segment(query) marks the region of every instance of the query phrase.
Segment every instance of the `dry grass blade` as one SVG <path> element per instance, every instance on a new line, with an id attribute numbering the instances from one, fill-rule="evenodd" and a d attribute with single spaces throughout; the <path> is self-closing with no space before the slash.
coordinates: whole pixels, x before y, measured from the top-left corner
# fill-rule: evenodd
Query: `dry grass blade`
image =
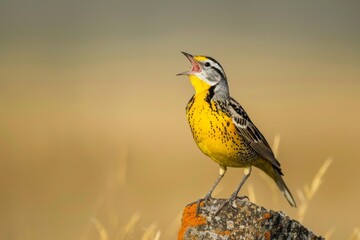
<path id="1" fill-rule="evenodd" d="M 108 236 L 107 232 L 105 228 L 97 218 L 92 218 L 91 220 L 92 222 L 95 226 L 99 234 L 100 238 L 100 240 L 107 240 L 109 239 Z"/>
<path id="2" fill-rule="evenodd" d="M 275 156 L 276 157 L 278 157 L 279 148 L 280 144 L 280 140 L 281 138 L 280 134 L 276 134 L 274 138 L 274 141 L 272 149 Z"/>
<path id="3" fill-rule="evenodd" d="M 306 185 L 303 187 L 303 191 L 298 189 L 297 193 L 300 200 L 300 202 L 298 208 L 298 221 L 301 222 L 303 221 L 305 214 L 308 208 L 309 202 L 318 191 L 323 181 L 323 177 L 333 160 L 334 159 L 328 158 L 323 164 L 315 176 L 310 186 Z"/>
<path id="4" fill-rule="evenodd" d="M 318 172 L 315 176 L 313 180 L 310 188 L 309 197 L 312 198 L 313 196 L 317 191 L 320 187 L 323 182 L 323 177 L 328 168 L 332 162 L 333 160 L 330 158 L 326 160 L 321 167 Z"/>
<path id="5" fill-rule="evenodd" d="M 249 198 L 253 203 L 256 203 L 256 198 L 253 184 L 251 182 L 250 183 L 249 182 L 247 186 Z"/>
<path id="6" fill-rule="evenodd" d="M 355 228 L 352 233 L 349 239 L 350 240 L 360 240 L 360 230 L 359 228 Z"/>
<path id="7" fill-rule="evenodd" d="M 326 232 L 323 236 L 324 238 L 328 240 L 331 239 L 332 236 L 335 231 L 335 230 L 336 229 L 332 228 Z"/>
<path id="8" fill-rule="evenodd" d="M 134 233 L 136 226 L 138 223 L 140 219 L 141 215 L 138 213 L 134 213 L 128 222 L 120 231 L 117 235 L 115 239 L 129 239 L 130 237 Z"/>
<path id="9" fill-rule="evenodd" d="M 154 240 L 159 240 L 160 238 L 161 233 L 159 229 L 156 233 L 155 238 L 154 236 Z"/>
<path id="10" fill-rule="evenodd" d="M 157 226 L 154 222 L 153 224 L 152 224 L 147 228 L 146 229 L 141 239 L 142 240 L 158 240 L 160 237 L 160 230 L 157 230 L 156 232 Z"/>

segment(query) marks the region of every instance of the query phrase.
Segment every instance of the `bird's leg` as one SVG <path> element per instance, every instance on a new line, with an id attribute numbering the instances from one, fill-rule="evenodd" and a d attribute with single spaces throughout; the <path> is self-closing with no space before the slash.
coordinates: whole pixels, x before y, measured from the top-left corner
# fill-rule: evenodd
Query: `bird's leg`
<path id="1" fill-rule="evenodd" d="M 215 182 L 209 191 L 205 196 L 204 198 L 200 199 L 197 201 L 197 205 L 196 216 L 198 215 L 200 207 L 200 203 L 203 201 L 207 202 L 208 201 L 213 198 L 211 196 L 214 190 L 218 184 L 225 174 L 226 170 L 227 170 L 226 166 L 220 165 L 219 174 L 219 175 Z"/>
<path id="2" fill-rule="evenodd" d="M 225 174 L 226 170 L 227 170 L 226 166 L 220 165 L 219 174 L 219 175 L 215 182 L 207 194 L 205 195 L 204 200 L 207 201 L 213 197 L 211 196 L 216 187 Z"/>
<path id="3" fill-rule="evenodd" d="M 219 208 L 215 214 L 216 216 L 226 205 L 230 204 L 228 205 L 232 206 L 231 203 L 233 201 L 237 198 L 239 192 L 243 185 L 246 181 L 250 175 L 252 170 L 251 165 L 250 167 L 246 167 L 244 170 L 244 175 L 242 179 L 242 180 L 237 188 L 230 197 L 230 198 L 223 203 Z"/>

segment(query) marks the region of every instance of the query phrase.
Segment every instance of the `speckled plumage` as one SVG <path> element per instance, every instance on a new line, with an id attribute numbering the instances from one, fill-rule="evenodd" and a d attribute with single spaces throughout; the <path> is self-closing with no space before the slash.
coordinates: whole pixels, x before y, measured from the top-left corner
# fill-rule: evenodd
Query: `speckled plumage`
<path id="1" fill-rule="evenodd" d="M 245 168 L 244 172 L 244 176 L 240 184 L 229 200 L 234 200 L 242 186 L 250 175 L 252 166 L 259 168 L 273 179 L 288 201 L 291 206 L 297 206 L 283 179 L 280 164 L 275 157 L 268 143 L 265 138 L 253 123 L 241 105 L 234 99 L 230 96 L 227 78 L 223 69 L 219 63 L 211 57 L 201 56 L 194 56 L 184 53 L 192 64 L 192 69 L 179 75 L 188 75 L 191 82 L 195 90 L 195 94 L 190 100 L 186 108 L 187 119 L 189 124 L 195 141 L 202 152 L 220 165 L 220 174 L 215 183 L 205 197 L 205 200 L 211 198 L 211 194 L 224 175 L 227 167 L 236 167 Z"/>
<path id="2" fill-rule="evenodd" d="M 226 110 L 226 102 L 222 103 L 211 99 L 209 90 L 201 93 L 194 95 L 189 102 L 186 109 L 187 119 L 189 124 L 195 141 L 204 154 L 208 156 L 216 162 L 227 167 L 244 167 L 252 165 L 255 161 L 259 159 L 258 154 L 251 148 L 249 143 L 240 135 Z"/>

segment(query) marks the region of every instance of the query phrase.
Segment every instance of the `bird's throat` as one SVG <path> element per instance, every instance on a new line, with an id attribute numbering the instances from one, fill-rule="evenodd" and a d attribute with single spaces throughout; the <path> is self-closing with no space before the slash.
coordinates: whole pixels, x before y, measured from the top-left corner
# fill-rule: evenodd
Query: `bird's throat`
<path id="1" fill-rule="evenodd" d="M 196 76 L 194 75 L 190 75 L 189 78 L 194 88 L 196 93 L 200 93 L 207 90 L 212 86 L 210 85 Z"/>

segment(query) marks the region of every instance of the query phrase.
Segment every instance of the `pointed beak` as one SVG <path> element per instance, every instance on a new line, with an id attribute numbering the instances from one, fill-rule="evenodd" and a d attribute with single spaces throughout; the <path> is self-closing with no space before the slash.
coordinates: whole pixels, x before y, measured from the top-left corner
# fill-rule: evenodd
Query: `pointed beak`
<path id="1" fill-rule="evenodd" d="M 182 51 L 180 52 L 185 55 L 189 60 L 193 59 L 193 55 L 190 54 Z"/>
<path id="2" fill-rule="evenodd" d="M 180 52 L 182 53 L 188 58 L 192 65 L 191 70 L 189 71 L 187 71 L 177 74 L 177 76 L 184 75 L 190 75 L 201 71 L 201 69 L 199 63 L 195 60 L 193 55 L 190 54 L 185 52 Z"/>

